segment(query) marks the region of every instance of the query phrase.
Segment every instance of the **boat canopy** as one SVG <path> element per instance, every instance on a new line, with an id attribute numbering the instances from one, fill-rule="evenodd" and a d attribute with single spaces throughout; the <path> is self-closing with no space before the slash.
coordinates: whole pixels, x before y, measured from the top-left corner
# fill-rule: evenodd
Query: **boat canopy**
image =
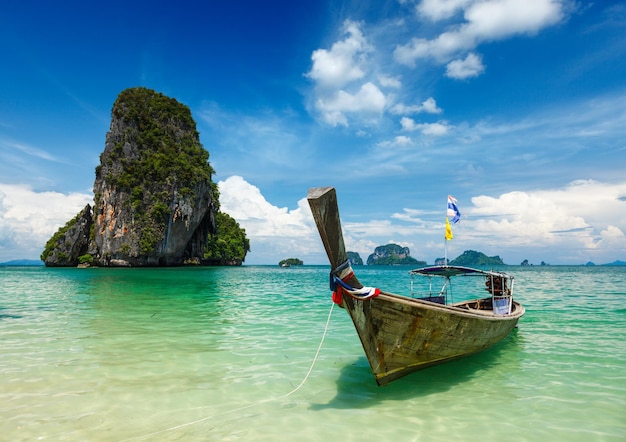
<path id="1" fill-rule="evenodd" d="M 480 275 L 498 277 L 509 277 L 504 273 L 477 269 L 468 267 L 458 266 L 433 266 L 416 269 L 409 272 L 412 276 L 417 274 L 427 276 L 440 276 L 449 278 L 453 276 L 467 276 Z"/>

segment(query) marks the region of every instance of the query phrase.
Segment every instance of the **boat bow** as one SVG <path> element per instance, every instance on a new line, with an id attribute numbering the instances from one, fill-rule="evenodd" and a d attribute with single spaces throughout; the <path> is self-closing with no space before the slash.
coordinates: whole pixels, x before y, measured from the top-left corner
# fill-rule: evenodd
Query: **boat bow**
<path id="1" fill-rule="evenodd" d="M 383 385 L 417 370 L 476 353 L 492 346 L 504 339 L 516 325 L 524 310 L 520 304 L 512 302 L 509 314 L 496 316 L 490 303 L 492 298 L 480 299 L 452 305 L 442 305 L 435 302 L 398 295 L 383 291 L 370 296 L 361 295 L 364 288 L 351 269 L 344 243 L 335 189 L 331 187 L 310 189 L 307 198 L 330 264 L 333 279 L 345 284 L 347 288 L 339 288 L 337 299 L 350 315 L 378 385 Z M 436 271 L 443 273 L 454 271 L 449 268 Z"/>

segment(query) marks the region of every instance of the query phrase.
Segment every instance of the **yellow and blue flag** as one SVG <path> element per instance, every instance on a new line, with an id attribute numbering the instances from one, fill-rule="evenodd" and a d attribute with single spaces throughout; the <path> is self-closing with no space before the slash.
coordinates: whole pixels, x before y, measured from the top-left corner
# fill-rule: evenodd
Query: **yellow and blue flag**
<path id="1" fill-rule="evenodd" d="M 447 208 L 447 217 L 452 217 L 451 221 L 454 223 L 458 222 L 461 216 L 461 214 L 458 208 L 458 204 L 457 200 L 453 197 L 449 195 L 448 197 Z"/>

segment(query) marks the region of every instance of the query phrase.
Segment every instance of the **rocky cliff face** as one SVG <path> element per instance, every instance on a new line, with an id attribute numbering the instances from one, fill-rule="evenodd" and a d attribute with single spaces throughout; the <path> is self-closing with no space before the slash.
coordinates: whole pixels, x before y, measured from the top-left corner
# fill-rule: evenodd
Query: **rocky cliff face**
<path id="1" fill-rule="evenodd" d="M 201 145 L 195 123 L 188 108 L 175 100 L 145 88 L 132 88 L 122 92 L 114 103 L 110 129 L 106 136 L 105 148 L 100 158 L 101 163 L 96 169 L 96 178 L 94 184 L 93 233 L 90 238 L 88 252 L 94 257 L 94 264 L 101 266 L 170 266 L 183 264 L 187 260 L 195 261 L 202 260 L 208 233 L 215 233 L 215 220 L 219 205 L 216 186 L 211 180 L 213 171 L 208 162 L 208 153 Z"/>
<path id="2" fill-rule="evenodd" d="M 367 260 L 367 265 L 403 265 L 408 264 L 412 265 L 421 264 L 427 264 L 424 262 L 418 261 L 410 256 L 410 251 L 408 247 L 402 247 L 396 244 L 389 244 L 376 247 L 374 253 L 369 256 Z"/>
<path id="3" fill-rule="evenodd" d="M 95 236 L 89 251 L 94 257 L 97 264 L 103 266 L 164 266 L 179 265 L 187 259 L 202 259 L 204 245 L 210 232 L 214 232 L 215 216 L 210 184 L 206 183 L 194 186 L 194 196 L 182 196 L 177 189 L 168 189 L 166 208 L 162 213 L 155 213 L 151 204 L 151 194 L 144 197 L 147 201 L 142 203 L 147 212 L 137 212 L 130 210 L 132 195 L 109 186 L 106 180 L 97 181 L 93 191 L 99 196 L 95 209 Z"/>
<path id="4" fill-rule="evenodd" d="M 91 206 L 88 204 L 75 218 L 71 220 L 62 228 L 49 240 L 45 250 L 41 257 L 46 266 L 76 266 L 79 261 L 79 257 L 87 253 L 89 245 L 90 231 L 93 223 Z"/>
<path id="5" fill-rule="evenodd" d="M 201 258 L 208 233 L 215 231 L 215 217 L 218 204 L 211 176 L 213 171 L 208 162 L 208 153 L 202 146 L 189 109 L 175 100 L 144 88 L 134 88 L 122 92 L 114 104 L 110 130 L 107 134 L 105 147 L 94 185 L 95 203 L 95 233 L 92 251 L 98 265 L 128 265 L 135 266 L 180 265 L 186 259 Z"/>

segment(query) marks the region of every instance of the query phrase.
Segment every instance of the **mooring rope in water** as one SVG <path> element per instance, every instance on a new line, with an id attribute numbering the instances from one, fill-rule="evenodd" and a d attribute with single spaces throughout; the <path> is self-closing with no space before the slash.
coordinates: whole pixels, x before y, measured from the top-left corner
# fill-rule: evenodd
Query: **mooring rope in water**
<path id="1" fill-rule="evenodd" d="M 262 400 L 258 402 L 234 409 L 204 417 L 200 419 L 171 427 L 148 434 L 141 436 L 137 436 L 125 440 L 135 440 L 149 438 L 156 435 L 172 431 L 178 430 L 182 428 L 198 424 L 216 417 L 240 411 L 266 403 L 286 398 L 297 392 L 307 381 L 317 361 L 328 330 L 333 309 L 335 304 L 331 303 L 330 309 L 322 336 L 313 360 L 307 373 L 299 385 L 287 394 L 273 398 Z"/>

